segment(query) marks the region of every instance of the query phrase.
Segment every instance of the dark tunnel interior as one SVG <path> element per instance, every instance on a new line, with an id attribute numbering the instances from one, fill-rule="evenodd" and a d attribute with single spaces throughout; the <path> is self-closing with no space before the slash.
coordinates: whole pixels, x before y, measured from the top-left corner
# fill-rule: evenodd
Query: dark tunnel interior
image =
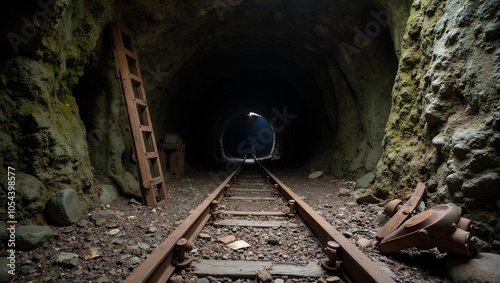
<path id="1" fill-rule="evenodd" d="M 322 107 L 317 94 L 321 92 L 315 84 L 312 74 L 279 58 L 278 54 L 266 54 L 265 49 L 241 54 L 216 54 L 200 58 L 201 62 L 196 62 L 194 67 L 189 68 L 189 63 L 185 74 L 179 73 L 179 85 L 171 92 L 184 94 L 174 103 L 170 103 L 166 112 L 171 121 L 184 121 L 173 126 L 188 144 L 199 144 L 199 146 L 191 146 L 186 153 L 187 160 L 192 164 L 204 160 L 222 160 L 224 151 L 220 142 L 227 123 L 244 113 L 254 112 L 258 113 L 271 123 L 276 137 L 273 155 L 277 159 L 282 159 L 293 164 L 302 164 L 317 146 L 321 129 L 316 126 L 321 118 L 317 109 Z M 177 107 L 189 104 L 193 107 Z M 195 79 L 196 83 L 191 82 Z"/>
<path id="2" fill-rule="evenodd" d="M 124 25 L 136 32 L 136 46 L 139 52 L 142 72 L 146 87 L 153 125 L 159 142 L 168 133 L 177 133 L 186 145 L 186 166 L 194 169 L 238 155 L 238 138 L 225 131 L 231 123 L 251 112 L 257 113 L 271 125 L 273 134 L 272 145 L 259 155 L 288 166 L 297 167 L 315 166 L 329 170 L 331 166 L 343 174 L 361 174 L 373 170 L 381 153 L 384 128 L 391 106 L 390 94 L 397 67 L 397 57 L 394 49 L 393 32 L 387 23 L 377 22 L 374 13 L 387 14 L 384 9 L 365 1 L 326 4 L 320 1 L 294 2 L 285 7 L 274 7 L 282 12 L 276 13 L 263 6 L 242 3 L 239 8 L 225 14 L 223 22 L 215 11 L 211 11 L 198 20 L 187 21 L 170 28 L 161 28 L 162 22 L 154 22 L 138 11 L 134 17 L 123 21 Z M 108 43 L 109 37 L 105 30 L 79 84 L 75 89 L 77 93 L 119 92 L 115 81 L 113 90 L 109 85 L 114 73 L 112 51 Z M 342 44 L 349 43 L 352 48 L 359 45 L 354 31 L 357 26 L 371 34 L 369 40 L 361 46 L 356 54 L 347 58 Z M 85 117 L 90 117 L 100 108 L 78 99 L 85 125 L 89 127 Z M 151 31 L 155 28 L 162 31 L 161 37 Z M 374 23 L 378 25 L 375 30 L 370 30 Z M 130 150 L 125 149 L 125 160 Z M 250 129 L 240 131 L 250 133 Z"/>

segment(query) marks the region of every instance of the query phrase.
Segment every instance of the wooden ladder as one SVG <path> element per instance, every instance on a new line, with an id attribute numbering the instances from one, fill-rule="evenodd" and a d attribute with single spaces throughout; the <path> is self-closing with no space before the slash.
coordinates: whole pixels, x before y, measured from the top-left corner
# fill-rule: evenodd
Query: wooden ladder
<path id="1" fill-rule="evenodd" d="M 118 24 L 113 24 L 111 27 L 115 51 L 115 61 L 121 81 L 122 89 L 126 111 L 128 115 L 129 123 L 129 128 L 140 178 L 140 182 L 142 199 L 143 204 L 149 206 L 160 206 L 164 205 L 168 202 L 166 188 L 152 124 L 149 110 L 146 99 L 146 94 L 141 75 L 138 57 L 133 41 L 133 32 Z"/>

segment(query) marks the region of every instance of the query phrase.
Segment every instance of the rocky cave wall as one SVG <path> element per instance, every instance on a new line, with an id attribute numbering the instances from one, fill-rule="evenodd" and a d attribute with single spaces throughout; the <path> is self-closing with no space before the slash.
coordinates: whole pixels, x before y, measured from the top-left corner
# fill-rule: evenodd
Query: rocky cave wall
<path id="1" fill-rule="evenodd" d="M 248 1 L 227 11 L 223 21 L 211 1 L 197 1 L 187 4 L 180 1 L 145 1 L 130 3 L 126 1 L 47 1 L 48 7 L 35 3 L 22 6 L 12 5 L 2 27 L 1 45 L 14 52 L 4 54 L 0 71 L 0 137 L 1 167 L 14 166 L 19 172 L 19 197 L 25 205 L 20 207 L 19 216 L 27 220 L 43 212 L 46 201 L 56 192 L 69 187 L 78 192 L 84 211 L 96 204 L 103 184 L 109 184 L 128 194 L 136 190 L 135 169 L 130 162 L 130 143 L 109 48 L 106 27 L 109 22 L 120 21 L 136 32 L 136 38 L 155 126 L 160 136 L 177 128 L 190 128 L 191 124 L 183 124 L 181 116 L 164 116 L 166 104 L 172 105 L 182 99 L 183 86 L 200 78 L 194 77 L 187 81 L 177 77 L 189 61 L 219 48 L 236 48 L 229 38 L 247 30 L 255 38 L 254 47 L 272 49 L 312 76 L 317 92 L 308 108 L 319 110 L 315 137 L 321 139 L 304 166 L 325 169 L 340 177 L 354 177 L 376 170 L 377 176 L 374 188 L 380 197 L 391 197 L 404 187 L 413 187 L 418 180 L 428 183 L 427 206 L 452 200 L 460 205 L 468 216 L 478 221 L 479 233 L 485 247 L 499 249 L 498 226 L 500 119 L 498 98 L 499 88 L 499 1 L 342 1 L 327 3 L 313 1 L 306 3 L 276 1 Z M 386 8 L 390 14 L 389 25 L 369 38 L 370 44 L 356 45 L 356 30 L 376 20 L 370 12 L 379 12 Z M 42 10 L 46 12 L 46 20 L 33 26 L 27 25 L 24 16 L 29 21 Z M 344 56 L 342 42 L 358 48 L 351 56 Z M 244 19 L 260 18 L 267 20 L 248 25 Z M 213 153 L 217 147 L 212 144 L 206 148 Z M 269 113 L 270 103 L 260 108 Z M 292 81 L 299 71 L 287 78 Z M 14 32 L 18 38 L 7 37 Z M 7 190 L 2 182 L 2 193 Z"/>
<path id="2" fill-rule="evenodd" d="M 384 153 L 378 165 L 374 187 L 379 195 L 384 198 L 396 194 L 404 187 L 414 188 L 417 181 L 427 182 L 426 206 L 450 202 L 458 204 L 463 210 L 464 215 L 475 221 L 479 238 L 487 242 L 479 241 L 483 248 L 499 250 L 500 172 L 499 132 L 500 54 L 499 46 L 500 32 L 500 1 L 414 1 L 403 41 L 401 58 L 392 95 L 392 108 L 384 139 Z"/>

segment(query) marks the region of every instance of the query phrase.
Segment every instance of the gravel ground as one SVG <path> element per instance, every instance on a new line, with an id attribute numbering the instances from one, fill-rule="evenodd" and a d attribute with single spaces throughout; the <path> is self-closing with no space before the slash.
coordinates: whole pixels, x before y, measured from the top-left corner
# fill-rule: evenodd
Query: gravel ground
<path id="1" fill-rule="evenodd" d="M 97 223 L 90 219 L 90 214 L 82 218 L 77 224 L 67 227 L 51 227 L 57 235 L 37 249 L 18 253 L 18 275 L 12 282 L 120 282 L 150 254 L 176 226 L 212 192 L 216 185 L 207 172 L 198 172 L 187 174 L 184 178 L 171 178 L 167 183 L 169 196 L 172 200 L 171 204 L 163 208 L 150 208 L 130 203 L 128 199 L 120 198 L 103 208 L 114 212 L 120 219 Z M 282 170 L 274 173 L 352 242 L 359 244 L 361 239 L 368 239 L 361 248 L 366 255 L 379 264 L 398 282 L 451 282 L 444 268 L 444 255 L 434 250 L 422 251 L 411 249 L 389 255 L 381 255 L 374 244 L 374 237 L 383 219 L 381 212 L 382 208 L 376 205 L 357 205 L 353 197 L 341 197 L 337 195 L 341 187 L 353 190 L 354 182 L 347 180 L 339 180 L 327 175 L 311 181 L 303 171 Z M 297 227 L 289 228 L 279 228 L 272 231 L 283 240 L 271 249 L 265 242 L 266 231 L 255 228 L 223 228 L 207 227 L 208 234 L 215 236 L 230 233 L 246 240 L 253 246 L 268 249 L 250 253 L 227 251 L 221 246 L 220 252 L 213 254 L 215 258 L 301 262 L 324 257 L 319 247 L 310 237 L 301 236 L 300 245 L 294 245 L 288 239 L 295 231 L 302 232 L 306 228 L 300 221 L 296 221 Z M 71 267 L 59 265 L 55 261 L 62 251 L 79 254 L 78 261 Z M 250 232 L 260 234 L 258 238 L 245 238 Z M 284 278 L 286 282 L 300 282 L 302 281 Z M 197 253 L 196 248 L 193 253 L 196 259 Z M 211 281 L 218 281 L 213 278 L 207 278 Z"/>

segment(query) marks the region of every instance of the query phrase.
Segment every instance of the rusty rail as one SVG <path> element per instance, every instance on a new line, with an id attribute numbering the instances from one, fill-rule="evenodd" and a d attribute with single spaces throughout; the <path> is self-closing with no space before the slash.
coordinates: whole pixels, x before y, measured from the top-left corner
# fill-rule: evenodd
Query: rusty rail
<path id="1" fill-rule="evenodd" d="M 182 238 L 186 239 L 189 244 L 193 244 L 196 237 L 211 217 L 210 211 L 211 203 L 215 200 L 220 202 L 227 184 L 230 184 L 233 178 L 244 163 L 244 160 L 208 197 L 205 201 L 188 216 L 152 253 L 152 254 L 125 279 L 124 283 L 153 282 L 167 282 L 175 270 L 174 257 L 176 250 L 176 242 Z"/>
<path id="2" fill-rule="evenodd" d="M 318 240 L 320 244 L 327 247 L 338 244 L 335 248 L 337 258 L 341 260 L 340 269 L 351 282 L 366 282 L 391 283 L 396 282 L 384 272 L 355 246 L 351 243 L 339 232 L 293 192 L 257 160 L 255 161 L 265 171 L 271 183 L 275 184 L 276 190 L 288 201 L 294 201 L 294 211 L 308 227 Z M 124 282 L 128 283 L 147 282 L 167 282 L 177 267 L 174 263 L 176 250 L 176 245 L 180 239 L 186 239 L 189 244 L 193 244 L 196 237 L 212 216 L 210 212 L 213 201 L 221 201 L 227 186 L 234 178 L 244 163 L 244 160 L 209 196 L 198 208 L 191 213 L 181 225 L 169 235 L 141 265 L 134 270 Z"/>
<path id="3" fill-rule="evenodd" d="M 328 241 L 335 240 L 340 246 L 338 257 L 342 262 L 340 268 L 352 282 L 368 282 L 389 283 L 396 282 L 372 261 L 360 250 L 315 211 L 305 202 L 258 161 L 256 160 L 270 178 L 271 183 L 278 185 L 277 189 L 286 200 L 295 200 L 295 205 L 296 213 L 308 227 L 318 240 L 323 247 L 327 246 Z"/>

